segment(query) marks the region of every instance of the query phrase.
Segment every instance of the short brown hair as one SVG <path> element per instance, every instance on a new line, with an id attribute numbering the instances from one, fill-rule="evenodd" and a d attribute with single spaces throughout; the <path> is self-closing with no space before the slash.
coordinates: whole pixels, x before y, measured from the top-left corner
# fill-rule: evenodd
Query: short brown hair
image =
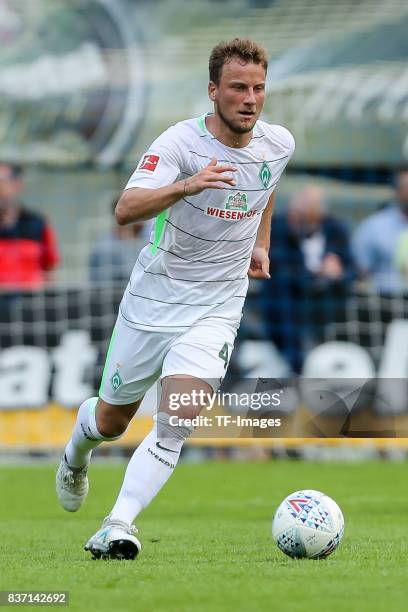
<path id="1" fill-rule="evenodd" d="M 267 55 L 265 49 L 250 39 L 235 38 L 230 41 L 223 41 L 218 44 L 212 49 L 209 60 L 209 77 L 211 81 L 218 85 L 220 80 L 223 65 L 234 57 L 238 57 L 246 62 L 250 62 L 262 65 L 266 73 L 268 65 Z"/>

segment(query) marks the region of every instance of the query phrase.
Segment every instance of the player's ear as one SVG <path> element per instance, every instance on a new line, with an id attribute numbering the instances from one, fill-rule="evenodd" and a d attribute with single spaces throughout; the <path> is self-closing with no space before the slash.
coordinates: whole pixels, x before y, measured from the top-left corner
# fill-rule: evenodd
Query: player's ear
<path id="1" fill-rule="evenodd" d="M 216 101 L 216 90 L 217 88 L 215 83 L 211 81 L 210 81 L 208 85 L 208 91 L 209 99 L 214 102 Z"/>

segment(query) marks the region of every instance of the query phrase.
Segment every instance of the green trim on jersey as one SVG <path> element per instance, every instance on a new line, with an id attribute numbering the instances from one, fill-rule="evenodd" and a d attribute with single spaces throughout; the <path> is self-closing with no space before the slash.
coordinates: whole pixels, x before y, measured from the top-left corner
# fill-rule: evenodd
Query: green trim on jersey
<path id="1" fill-rule="evenodd" d="M 156 254 L 158 246 L 159 245 L 163 235 L 165 227 L 165 223 L 167 219 L 169 212 L 168 208 L 159 214 L 156 218 L 155 225 L 155 235 L 153 244 L 151 246 L 151 254 L 154 255 Z"/>
<path id="2" fill-rule="evenodd" d="M 99 393 L 101 393 L 102 388 L 104 384 L 107 372 L 110 355 L 113 345 L 114 340 L 116 333 L 116 327 L 114 327 L 110 341 L 106 357 L 105 364 L 102 376 L 101 385 L 100 383 Z"/>
<path id="3" fill-rule="evenodd" d="M 199 126 L 200 129 L 205 133 L 209 135 L 211 135 L 206 126 L 205 119 L 205 117 L 208 115 L 206 114 L 203 115 L 197 118 L 197 122 Z"/>

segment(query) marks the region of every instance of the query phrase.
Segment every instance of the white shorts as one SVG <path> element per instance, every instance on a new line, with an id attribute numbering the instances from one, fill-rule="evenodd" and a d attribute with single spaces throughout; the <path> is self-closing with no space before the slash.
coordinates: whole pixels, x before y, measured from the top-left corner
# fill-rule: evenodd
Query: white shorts
<path id="1" fill-rule="evenodd" d="M 153 332 L 136 329 L 128 325 L 119 313 L 113 332 L 107 355 L 99 393 L 100 398 L 109 403 L 120 405 L 129 404 L 141 399 L 157 379 L 176 374 L 189 375 L 205 381 L 216 391 L 224 378 L 231 354 L 237 332 L 237 324 L 214 317 L 198 321 L 185 332 Z"/>

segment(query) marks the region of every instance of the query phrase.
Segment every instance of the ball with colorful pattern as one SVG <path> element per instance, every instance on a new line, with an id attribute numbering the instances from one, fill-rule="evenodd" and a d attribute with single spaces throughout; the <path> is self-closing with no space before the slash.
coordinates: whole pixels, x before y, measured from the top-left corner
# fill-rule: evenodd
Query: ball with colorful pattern
<path id="1" fill-rule="evenodd" d="M 342 512 L 337 504 L 333 499 L 321 492 L 313 490 L 301 490 L 293 493 L 285 498 L 277 509 L 273 518 L 272 529 L 272 535 L 280 550 L 290 557 L 297 559 L 301 558 L 318 559 L 326 558 L 333 553 L 341 542 L 344 532 L 344 518 Z"/>

